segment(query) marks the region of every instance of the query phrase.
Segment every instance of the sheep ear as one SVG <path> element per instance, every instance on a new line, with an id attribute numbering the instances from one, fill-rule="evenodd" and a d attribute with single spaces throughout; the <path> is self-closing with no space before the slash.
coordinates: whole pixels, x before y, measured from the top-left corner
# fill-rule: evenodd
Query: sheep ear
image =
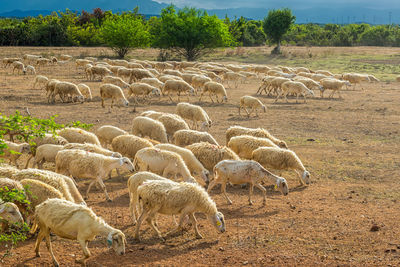
<path id="1" fill-rule="evenodd" d="M 123 158 L 120 158 L 119 161 L 121 167 L 123 164 Z"/>

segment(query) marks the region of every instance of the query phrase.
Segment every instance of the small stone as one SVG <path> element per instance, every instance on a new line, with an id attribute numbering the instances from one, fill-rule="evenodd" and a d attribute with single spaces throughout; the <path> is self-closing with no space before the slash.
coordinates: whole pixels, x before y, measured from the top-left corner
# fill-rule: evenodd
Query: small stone
<path id="1" fill-rule="evenodd" d="M 248 263 L 248 261 L 244 261 L 243 264 L 243 265 L 247 265 Z"/>
<path id="2" fill-rule="evenodd" d="M 337 237 L 335 236 L 334 235 L 333 240 L 337 240 Z"/>
<path id="3" fill-rule="evenodd" d="M 222 247 L 219 247 L 218 250 L 220 251 L 224 251 L 226 250 Z"/>
<path id="4" fill-rule="evenodd" d="M 312 138 L 308 138 L 307 141 L 311 141 L 312 142 L 316 140 Z"/>
<path id="5" fill-rule="evenodd" d="M 372 232 L 376 232 L 380 230 L 380 227 L 378 225 L 374 224 L 374 226 L 373 224 L 370 230 Z"/>

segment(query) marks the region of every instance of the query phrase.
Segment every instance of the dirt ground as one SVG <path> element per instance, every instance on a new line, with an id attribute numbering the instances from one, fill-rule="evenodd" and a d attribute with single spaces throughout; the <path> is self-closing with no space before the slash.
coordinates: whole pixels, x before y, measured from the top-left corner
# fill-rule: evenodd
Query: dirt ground
<path id="1" fill-rule="evenodd" d="M 213 265 L 300 266 L 400 266 L 400 230 L 399 226 L 400 176 L 400 83 L 386 82 L 363 84 L 363 88 L 344 90 L 341 99 L 315 98 L 296 104 L 294 99 L 289 99 L 289 103 L 279 102 L 274 105 L 272 98 L 260 97 L 267 107 L 267 111 L 256 118 L 239 116 L 237 110 L 239 98 L 245 94 L 254 95 L 261 81 L 252 79 L 236 88 L 228 88 L 228 103 L 221 104 L 211 103 L 206 97 L 201 103 L 192 97 L 191 101 L 204 107 L 214 123 L 210 131 L 220 144 L 225 144 L 225 130 L 230 126 L 263 127 L 288 143 L 289 148 L 295 151 L 311 174 L 312 184 L 301 188 L 294 172 L 285 172 L 281 174 L 289 181 L 290 193 L 285 197 L 274 191 L 272 185 L 267 188 L 267 206 L 262 206 L 262 193 L 255 188 L 255 205 L 249 206 L 247 200 L 248 189 L 229 186 L 227 191 L 234 204 L 229 206 L 216 187 L 211 194 L 221 212 L 225 215 L 227 231 L 219 235 L 203 215 L 197 216 L 204 239 L 196 240 L 192 228 L 181 235 L 168 236 L 166 243 L 161 243 L 147 224 L 143 225 L 141 243 L 132 239 L 134 228 L 128 210 L 129 197 L 126 186 L 128 174 L 104 182 L 113 201 L 107 203 L 102 192 L 94 188 L 86 204 L 112 226 L 122 230 L 126 234 L 128 242 L 126 254 L 120 257 L 108 250 L 104 238 L 98 238 L 88 244 L 93 256 L 88 261 L 88 266 L 181 265 Z M 85 104 L 66 103 L 47 104 L 43 90 L 32 88 L 34 76 L 12 74 L 10 69 L 0 68 L 0 112 L 7 115 L 28 107 L 33 116 L 45 118 L 58 113 L 57 122 L 64 123 L 74 120 L 95 124 L 93 130 L 104 124 L 111 124 L 129 131 L 132 119 L 141 112 L 150 109 L 174 113 L 176 103 L 170 103 L 165 97 L 148 105 L 141 104 L 133 112 L 133 106 L 116 108 L 112 113 L 107 113 L 107 109 L 102 109 L 98 90 L 100 82 L 87 82 L 82 70 L 76 70 L 72 62 L 62 65 L 44 67 L 37 72 L 49 77 L 78 83 L 83 82 L 91 86 L 94 100 Z M 3 259 L 2 266 L 47 266 L 53 263 L 43 241 L 40 248 L 42 258 L 35 258 L 33 238 L 19 244 L 12 255 Z M 77 56 L 98 56 L 102 49 L 54 48 L 26 48 L 0 48 L 0 58 L 25 53 L 39 54 L 44 53 L 51 54 L 68 53 Z M 62 266 L 74 266 L 74 258 L 83 256 L 78 242 L 61 239 L 54 235 L 52 244 L 56 256 Z M 160 216 L 159 222 L 160 230 L 165 233 L 174 226 L 169 216 Z M 88 180 L 81 180 L 78 185 L 81 193 L 87 188 Z M 46 165 L 50 170 L 55 168 L 51 165 Z M 374 225 L 377 231 L 370 231 Z M 371 53 L 377 52 L 371 48 Z"/>

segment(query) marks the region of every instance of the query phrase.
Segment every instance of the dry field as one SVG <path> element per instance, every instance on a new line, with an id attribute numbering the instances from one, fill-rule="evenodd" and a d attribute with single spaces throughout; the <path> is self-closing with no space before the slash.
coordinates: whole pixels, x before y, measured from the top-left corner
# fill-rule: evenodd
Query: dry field
<path id="1" fill-rule="evenodd" d="M 219 235 L 203 216 L 197 216 L 204 239 L 196 240 L 192 228 L 182 235 L 170 236 L 165 243 L 160 243 L 151 229 L 145 223 L 141 243 L 135 242 L 132 237 L 134 229 L 128 211 L 129 198 L 126 187 L 127 176 L 114 178 L 105 182 L 113 202 L 107 203 L 101 190 L 94 189 L 87 203 L 111 225 L 124 231 L 128 238 L 127 253 L 123 256 L 117 256 L 106 248 L 105 239 L 99 238 L 88 244 L 93 256 L 88 262 L 88 266 L 179 265 L 214 265 L 301 266 L 400 266 L 400 230 L 399 226 L 400 210 L 400 83 L 386 82 L 364 84 L 364 90 L 345 90 L 342 94 L 345 99 L 309 99 L 306 104 L 289 99 L 289 104 L 280 101 L 275 105 L 272 98 L 262 97 L 262 101 L 267 105 L 267 111 L 258 118 L 238 117 L 238 99 L 244 94 L 254 95 L 260 82 L 251 79 L 237 89 L 228 88 L 228 104 L 198 103 L 196 98 L 190 100 L 204 107 L 215 124 L 210 131 L 220 144 L 225 144 L 225 130 L 232 125 L 240 125 L 248 127 L 264 127 L 278 137 L 287 141 L 289 147 L 295 151 L 311 174 L 312 185 L 300 188 L 294 172 L 283 172 L 290 186 L 290 194 L 285 197 L 274 191 L 272 185 L 267 189 L 267 206 L 262 206 L 262 194 L 255 189 L 255 205 L 249 206 L 247 200 L 247 189 L 229 186 L 227 191 L 234 204 L 228 206 L 217 188 L 211 194 L 219 209 L 225 215 L 227 232 Z M 33 76 L 12 75 L 10 69 L 0 69 L 0 112 L 7 115 L 28 107 L 33 116 L 42 117 L 58 114 L 57 122 L 64 123 L 74 120 L 95 124 L 94 129 L 100 125 L 111 124 L 130 131 L 131 120 L 141 112 L 150 109 L 174 113 L 175 106 L 165 98 L 148 106 L 139 105 L 134 113 L 132 107 L 118 108 L 111 114 L 102 109 L 98 91 L 101 82 L 86 82 L 82 69 L 76 71 L 73 63 L 60 66 L 47 66 L 37 72 L 49 77 L 74 82 L 85 82 L 90 86 L 95 97 L 93 102 L 81 104 L 47 104 L 44 91 L 32 88 Z M 34 258 L 34 238 L 18 245 L 12 255 L 3 259 L 2 266 L 51 266 L 51 259 L 43 241 L 41 245 L 42 258 Z M 54 55 L 65 53 L 78 57 L 107 55 L 108 51 L 103 48 L 25 48 L 0 48 L 0 58 L 26 53 Z M 74 266 L 74 257 L 81 257 L 82 252 L 78 242 L 65 240 L 53 236 L 53 250 L 62 266 Z M 399 49 L 360 48 L 364 59 L 374 60 L 399 53 Z M 338 53 L 357 56 L 356 48 L 332 48 L 332 52 L 326 52 L 326 60 L 330 59 Z M 160 230 L 164 233 L 173 226 L 172 218 L 160 215 Z M 380 69 L 375 74 L 379 77 L 393 77 L 395 73 Z M 140 56 L 154 59 L 156 51 L 145 51 Z M 218 58 L 218 52 L 213 60 L 235 61 L 225 55 Z M 79 191 L 84 192 L 88 181 L 79 181 Z M 308 59 L 303 58 L 305 67 L 313 63 Z M 286 58 L 281 61 L 290 66 L 291 60 Z M 322 68 L 330 70 L 330 64 L 321 64 Z M 371 231 L 373 225 L 378 231 Z M 293 59 L 295 65 L 301 64 Z"/>

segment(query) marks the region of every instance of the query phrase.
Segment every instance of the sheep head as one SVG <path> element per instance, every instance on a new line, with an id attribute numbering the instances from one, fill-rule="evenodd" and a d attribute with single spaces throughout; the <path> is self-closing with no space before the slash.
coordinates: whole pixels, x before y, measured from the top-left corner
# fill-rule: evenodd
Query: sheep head
<path id="1" fill-rule="evenodd" d="M 301 181 L 304 185 L 304 183 L 308 185 L 309 183 L 310 185 L 310 174 L 309 172 L 305 170 L 302 175 L 301 177 Z"/>
<path id="2" fill-rule="evenodd" d="M 107 237 L 107 243 L 108 247 L 112 247 L 114 251 L 115 251 L 117 255 L 121 255 L 125 254 L 125 246 L 127 242 L 126 241 L 125 235 L 120 231 L 118 230 L 114 230 L 109 233 Z"/>
<path id="3" fill-rule="evenodd" d="M 224 233 L 226 229 L 225 228 L 225 223 L 224 216 L 221 212 L 217 212 L 214 216 L 211 216 L 211 221 L 212 223 L 220 233 Z"/>
<path id="4" fill-rule="evenodd" d="M 289 191 L 288 185 L 286 179 L 281 177 L 279 177 L 277 181 L 276 187 L 275 188 L 280 191 L 284 196 L 288 195 Z"/>
<path id="5" fill-rule="evenodd" d="M 278 145 L 281 149 L 282 148 L 288 149 L 287 143 L 284 141 L 280 141 Z"/>
<path id="6" fill-rule="evenodd" d="M 18 208 L 14 203 L 7 202 L 5 203 L 0 204 L 0 218 L 4 219 L 10 223 L 10 224 L 19 223 L 23 223 L 24 221 L 22 216 Z"/>
<path id="7" fill-rule="evenodd" d="M 132 163 L 128 158 L 124 157 L 120 158 L 119 157 L 119 162 L 120 168 L 122 168 L 131 172 L 134 172 L 135 171 L 134 167 Z"/>

